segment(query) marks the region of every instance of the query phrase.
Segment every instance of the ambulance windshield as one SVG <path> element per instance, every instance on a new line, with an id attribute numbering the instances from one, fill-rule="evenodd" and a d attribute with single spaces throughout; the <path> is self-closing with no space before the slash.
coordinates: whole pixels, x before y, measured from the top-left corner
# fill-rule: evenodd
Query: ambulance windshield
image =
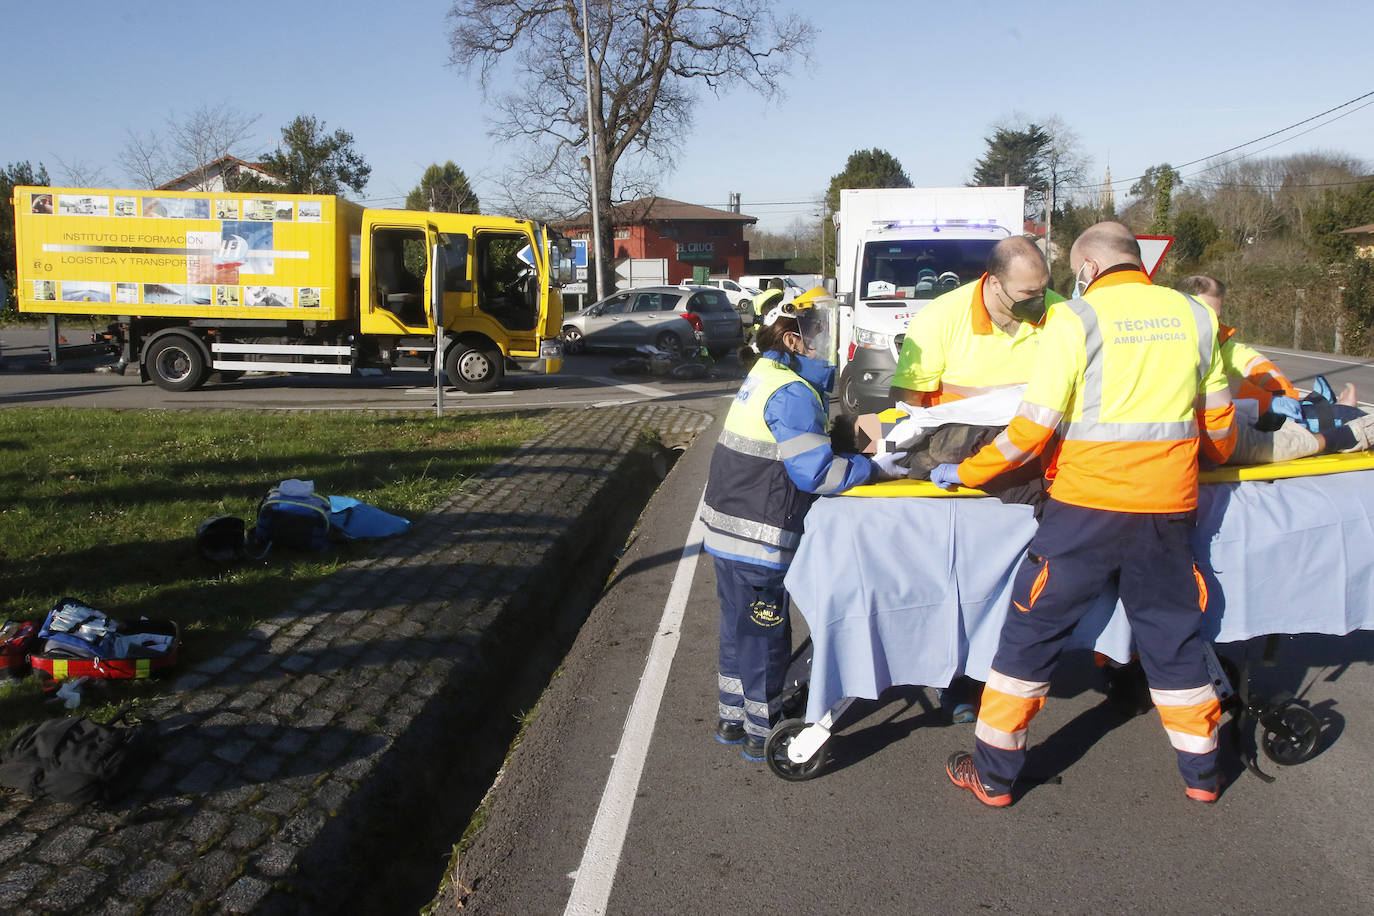
<path id="1" fill-rule="evenodd" d="M 990 239 L 922 239 L 918 240 L 888 240 L 869 242 L 864 249 L 859 296 L 865 300 L 890 300 L 893 306 L 900 305 L 902 300 L 929 300 L 981 276 L 988 256 L 996 240 Z"/>

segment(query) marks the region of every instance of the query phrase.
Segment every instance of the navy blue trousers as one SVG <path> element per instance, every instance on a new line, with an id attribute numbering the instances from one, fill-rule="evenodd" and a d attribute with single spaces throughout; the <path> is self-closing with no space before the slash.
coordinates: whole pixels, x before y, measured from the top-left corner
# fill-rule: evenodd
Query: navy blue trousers
<path id="1" fill-rule="evenodd" d="M 719 718 L 726 721 L 742 722 L 748 735 L 761 739 L 767 736 L 775 718 L 790 656 L 792 638 L 787 598 L 783 583 L 786 571 L 722 558 L 714 557 L 720 607 L 718 683 Z"/>
<path id="2" fill-rule="evenodd" d="M 1201 635 L 1203 588 L 1195 570 L 1190 540 L 1194 525 L 1193 513 L 1163 514 L 1122 513 L 1073 506 L 1050 499 L 1014 581 L 1011 601 L 980 709 L 975 759 L 981 779 L 995 786 L 1009 787 L 1024 765 L 1027 727 L 1046 699 L 1050 675 L 1071 632 L 1098 594 L 1115 583 L 1165 730 L 1177 753 L 1180 770 L 1188 786 L 1216 787 L 1216 733 L 1220 709 L 1206 665 L 1205 645 Z"/>

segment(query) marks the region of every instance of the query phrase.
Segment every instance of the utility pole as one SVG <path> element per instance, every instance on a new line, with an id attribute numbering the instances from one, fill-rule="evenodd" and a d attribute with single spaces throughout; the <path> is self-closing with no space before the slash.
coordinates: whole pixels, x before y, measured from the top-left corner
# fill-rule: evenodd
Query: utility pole
<path id="1" fill-rule="evenodd" d="M 589 138 L 589 153 L 588 162 L 595 270 L 588 271 L 592 301 L 600 300 L 600 273 L 603 264 L 599 209 L 597 143 L 593 104 L 587 6 L 586 0 L 582 0 L 582 33 L 584 53 L 584 70 Z"/>

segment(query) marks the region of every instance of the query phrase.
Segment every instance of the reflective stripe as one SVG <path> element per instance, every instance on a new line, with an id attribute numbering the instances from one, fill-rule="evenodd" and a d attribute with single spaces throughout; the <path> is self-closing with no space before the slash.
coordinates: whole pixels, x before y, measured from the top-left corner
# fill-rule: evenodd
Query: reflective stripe
<path id="1" fill-rule="evenodd" d="M 745 714 L 743 708 L 736 705 L 727 705 L 722 703 L 718 703 L 718 718 L 727 722 L 742 722 L 745 718 Z"/>
<path id="2" fill-rule="evenodd" d="M 762 441 L 728 430 L 724 430 L 721 435 L 718 444 L 728 449 L 749 456 L 776 460 L 780 458 L 780 448 L 774 440 Z"/>
<path id="3" fill-rule="evenodd" d="M 1035 699 L 1047 696 L 1049 688 L 1049 682 L 1038 682 L 1019 679 L 1001 673 L 995 670 L 991 670 L 986 683 L 987 687 L 1009 696 L 1025 699 Z"/>
<path id="4" fill-rule="evenodd" d="M 711 529 L 746 538 L 762 543 L 779 547 L 795 548 L 800 540 L 800 533 L 786 530 L 760 522 L 728 515 L 714 509 L 708 505 L 703 507 L 701 518 Z"/>
<path id="5" fill-rule="evenodd" d="M 718 691 L 731 695 L 743 695 L 742 679 L 723 676 L 718 674 Z"/>
<path id="6" fill-rule="evenodd" d="M 1192 735 L 1166 728 L 1166 732 L 1173 747 L 1179 751 L 1196 754 L 1205 754 L 1216 750 L 1219 742 L 1216 735 L 1206 736 Z"/>
<path id="7" fill-rule="evenodd" d="M 830 448 L 831 442 L 830 437 L 816 433 L 803 433 L 778 444 L 778 454 L 784 460 L 798 456 L 819 447 Z"/>
<path id="8" fill-rule="evenodd" d="M 1027 743 L 1027 729 L 1022 729 L 1009 733 L 1002 732 L 987 724 L 980 718 L 975 727 L 975 737 L 984 743 L 1003 750 L 1021 750 L 1025 748 Z"/>
<path id="9" fill-rule="evenodd" d="M 1096 422 L 1072 421 L 1067 424 L 1066 437 L 1081 441 L 1118 442 L 1148 441 L 1157 442 L 1186 441 L 1197 437 L 1197 425 L 1195 419 L 1177 421 L 1157 422 Z"/>
<path id="10" fill-rule="evenodd" d="M 1231 402 L 1229 390 L 1225 389 L 1219 389 L 1218 391 L 1207 393 L 1203 399 L 1204 409 L 1212 409 L 1222 407 Z"/>
<path id="11" fill-rule="evenodd" d="M 1027 460 L 1031 453 L 1015 445 L 1004 430 L 994 439 L 994 444 L 1001 455 L 1012 466 L 1019 466 Z"/>
<path id="12" fill-rule="evenodd" d="M 1042 427 L 1052 429 L 1057 427 L 1063 418 L 1063 412 L 1047 407 L 1022 401 L 1016 411 L 1015 416 L 1023 417 Z"/>
<path id="13" fill-rule="evenodd" d="M 1213 344 L 1211 312 L 1209 308 L 1186 293 L 1181 293 L 1190 304 L 1197 329 L 1199 358 L 1197 372 L 1198 383 L 1199 389 L 1203 386 L 1209 369 L 1211 365 Z"/>
<path id="14" fill-rule="evenodd" d="M 1204 703 L 1216 699 L 1216 694 L 1212 684 L 1205 684 L 1199 687 L 1174 690 L 1155 689 L 1151 688 L 1150 693 L 1155 706 L 1192 706 Z"/>
<path id="15" fill-rule="evenodd" d="M 746 715 L 765 720 L 769 719 L 770 715 L 770 709 L 769 704 L 750 700 L 746 698 L 744 702 L 744 710 Z"/>
<path id="16" fill-rule="evenodd" d="M 977 386 L 956 385 L 942 382 L 940 386 L 940 391 L 945 394 L 952 394 L 962 398 L 968 398 L 992 392 L 1025 384 L 1024 382 L 1013 382 L 995 385 Z"/>
<path id="17" fill-rule="evenodd" d="M 151 676 L 151 658 L 141 658 L 136 660 L 135 669 L 135 678 L 146 678 Z"/>
<path id="18" fill-rule="evenodd" d="M 838 457 L 833 458 L 824 479 L 814 492 L 821 495 L 827 495 L 838 491 L 849 468 L 848 458 Z"/>
<path id="19" fill-rule="evenodd" d="M 1231 437 L 1234 431 L 1231 427 L 1221 429 L 1213 429 L 1209 428 L 1206 430 L 1209 440 L 1214 441 L 1223 441 Z"/>
<path id="20" fill-rule="evenodd" d="M 761 564 L 778 568 L 783 568 L 790 563 L 795 553 L 795 548 L 774 548 L 754 541 L 742 539 L 708 529 L 704 542 L 705 549 L 714 554 L 750 561 L 755 561 Z"/>
<path id="21" fill-rule="evenodd" d="M 1103 387 L 1101 351 L 1102 347 L 1102 338 L 1096 311 L 1082 298 L 1074 298 L 1065 303 L 1079 318 L 1083 328 L 1085 353 L 1086 357 L 1083 388 L 1080 394 L 1082 398 L 1081 422 L 1094 423 L 1100 418 Z"/>
<path id="22" fill-rule="evenodd" d="M 57 659 L 52 662 L 52 672 L 54 679 L 60 680 L 68 677 L 68 660 Z"/>
<path id="23" fill-rule="evenodd" d="M 1049 562 L 1047 558 L 1043 564 L 1032 585 L 1029 596 L 1028 607 L 1033 608 L 1036 602 L 1042 593 L 1048 581 L 1049 569 Z"/>

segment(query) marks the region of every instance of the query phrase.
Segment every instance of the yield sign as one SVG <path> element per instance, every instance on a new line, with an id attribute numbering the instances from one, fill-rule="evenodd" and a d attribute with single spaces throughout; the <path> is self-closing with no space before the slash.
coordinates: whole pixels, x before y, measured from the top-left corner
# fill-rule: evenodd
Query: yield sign
<path id="1" fill-rule="evenodd" d="M 1147 275 L 1152 278 L 1167 252 L 1174 242 L 1174 236 L 1137 235 L 1136 238 L 1140 246 L 1143 266 Z"/>

